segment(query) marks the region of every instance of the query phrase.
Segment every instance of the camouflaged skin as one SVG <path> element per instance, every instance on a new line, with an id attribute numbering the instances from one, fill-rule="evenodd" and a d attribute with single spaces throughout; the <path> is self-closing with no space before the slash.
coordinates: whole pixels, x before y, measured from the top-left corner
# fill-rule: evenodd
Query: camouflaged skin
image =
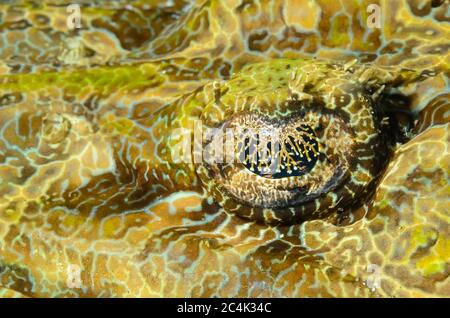
<path id="1" fill-rule="evenodd" d="M 49 1 L 13 1 L 0 5 L 0 289 L 1 297 L 319 297 L 409 297 L 450 296 L 449 127 L 449 1 L 169 1 L 81 1 L 81 30 L 68 30 L 66 1 Z M 378 151 L 377 158 L 387 157 L 387 167 L 379 173 L 373 195 L 363 193 L 356 198 L 363 204 L 358 209 L 341 211 L 338 217 L 319 218 L 285 225 L 269 225 L 242 218 L 219 199 L 207 180 L 194 164 L 173 164 L 170 157 L 170 131 L 181 126 L 191 130 L 193 117 L 216 123 L 241 113 L 239 108 L 199 107 L 214 90 L 244 76 L 243 68 L 265 62 L 271 74 L 289 79 L 293 70 L 280 72 L 270 65 L 292 61 L 315 66 L 317 59 L 349 71 L 349 78 L 363 87 L 377 87 L 370 95 L 374 102 L 384 94 L 402 98 L 385 99 L 384 109 L 402 109 L 414 112 L 415 123 L 404 142 L 392 146 L 392 155 Z M 382 19 L 381 29 L 367 27 L 368 4 L 379 3 Z M 72 267 L 80 269 L 81 286 L 72 286 Z M 284 90 L 287 98 L 306 91 L 298 86 L 296 91 Z M 254 82 L 239 86 L 245 92 L 261 75 L 255 69 Z M 344 124 L 349 126 L 356 113 L 351 111 Z M 275 105 L 268 103 L 265 110 L 273 115 Z"/>

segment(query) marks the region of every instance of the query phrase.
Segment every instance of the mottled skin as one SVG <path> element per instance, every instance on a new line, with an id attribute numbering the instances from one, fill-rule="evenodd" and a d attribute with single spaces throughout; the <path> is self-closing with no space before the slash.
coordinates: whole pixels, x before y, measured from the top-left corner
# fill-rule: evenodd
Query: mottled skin
<path id="1" fill-rule="evenodd" d="M 417 1 L 381 1 L 383 24 L 380 30 L 366 27 L 368 1 L 298 1 L 174 1 L 174 6 L 156 1 L 115 2 L 106 6 L 99 1 L 83 8 L 82 29 L 75 32 L 67 29 L 65 7 L 46 4 L 20 6 L 0 5 L 0 208 L 0 292 L 1 296 L 62 297 L 128 297 L 214 297 L 280 296 L 297 297 L 401 297 L 450 296 L 449 111 L 449 2 L 422 5 Z M 381 171 L 374 193 L 361 193 L 364 204 L 358 209 L 347 209 L 330 217 L 283 225 L 265 225 L 238 216 L 212 192 L 198 165 L 173 163 L 170 159 L 171 130 L 181 127 L 192 129 L 192 118 L 219 123 L 249 106 L 245 101 L 214 104 L 215 93 L 246 76 L 243 67 L 259 62 L 267 63 L 268 73 L 282 82 L 290 80 L 293 70 L 276 70 L 275 64 L 316 65 L 304 57 L 323 59 L 346 70 L 345 62 L 359 59 L 350 71 L 364 87 L 384 87 L 379 94 L 386 95 L 383 114 L 398 108 L 410 110 L 417 116 L 413 130 L 401 132 L 410 140 L 394 146 L 387 168 Z M 70 287 L 69 266 L 80 266 L 82 288 Z M 70 58 L 68 41 L 76 36 L 82 44 L 77 60 Z M 274 98 L 282 100 L 303 92 L 304 87 L 294 92 L 284 85 Z M 380 287 L 370 288 L 372 265 L 376 265 Z M 276 115 L 277 103 L 267 103 L 265 111 Z M 252 92 L 249 84 L 239 85 L 244 97 Z M 266 94 L 259 94 L 257 101 L 268 100 Z M 374 92 L 373 103 L 382 97 Z M 253 77 L 260 77 L 256 66 Z"/>

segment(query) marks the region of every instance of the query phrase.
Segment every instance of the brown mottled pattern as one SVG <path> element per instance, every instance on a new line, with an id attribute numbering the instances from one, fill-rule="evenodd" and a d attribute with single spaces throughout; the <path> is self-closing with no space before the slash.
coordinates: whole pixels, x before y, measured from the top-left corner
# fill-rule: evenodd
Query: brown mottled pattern
<path id="1" fill-rule="evenodd" d="M 450 296 L 450 196 L 449 104 L 450 26 L 448 1 L 311 1 L 303 0 L 269 1 L 235 0 L 161 1 L 78 1 L 82 6 L 82 29 L 72 31 L 67 28 L 66 0 L 13 2 L 0 5 L 0 296 L 5 297 L 286 297 L 404 297 Z M 201 172 L 202 165 L 172 163 L 170 154 L 171 132 L 178 127 L 193 130 L 193 118 L 220 124 L 239 113 L 239 107 L 214 103 L 216 90 L 225 102 L 235 100 L 222 90 L 246 75 L 244 68 L 256 63 L 266 63 L 271 83 L 288 78 L 291 73 L 271 66 L 289 61 L 309 61 L 310 57 L 343 68 L 361 88 L 380 89 L 366 94 L 383 109 L 383 115 L 399 111 L 395 118 L 403 124 L 405 111 L 413 112 L 414 129 L 402 124 L 402 145 L 392 135 L 391 154 L 377 154 L 390 162 L 374 179 L 376 188 L 359 194 L 360 208 L 346 209 L 329 217 L 282 225 L 267 225 L 242 218 L 217 196 Z M 374 3 L 381 6 L 382 28 L 367 28 L 367 5 Z M 251 74 L 254 82 L 240 85 L 244 101 L 254 84 L 266 87 L 258 70 Z M 70 267 L 80 268 L 81 286 L 71 286 Z M 289 98 L 309 94 L 303 86 L 290 90 L 280 88 Z M 349 111 L 344 127 L 360 120 L 355 111 Z M 263 111 L 275 115 L 275 106 L 269 103 Z M 265 93 L 259 96 L 261 101 L 272 99 Z M 214 102 L 202 109 L 204 100 Z M 369 285 L 375 277 L 380 286 Z"/>

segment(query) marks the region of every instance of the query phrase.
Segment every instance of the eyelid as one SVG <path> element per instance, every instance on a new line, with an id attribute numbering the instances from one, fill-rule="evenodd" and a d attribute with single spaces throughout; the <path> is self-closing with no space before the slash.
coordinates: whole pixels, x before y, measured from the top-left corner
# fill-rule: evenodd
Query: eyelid
<path id="1" fill-rule="evenodd" d="M 249 219 L 267 223 L 298 223 L 311 218 L 321 218 L 346 205 L 358 203 L 356 199 L 373 182 L 387 158 L 377 158 L 376 153 L 387 151 L 383 133 L 376 122 L 376 111 L 372 98 L 368 93 L 367 87 L 356 78 L 353 73 L 336 64 L 328 64 L 323 61 L 285 61 L 253 65 L 227 82 L 221 83 L 220 89 L 224 94 L 215 96 L 215 100 L 205 100 L 203 116 L 209 125 L 223 129 L 231 127 L 254 128 L 272 128 L 285 129 L 287 135 L 292 134 L 297 124 L 305 124 L 312 128 L 316 135 L 320 151 L 319 159 L 307 173 L 291 176 L 279 175 L 280 178 L 272 178 L 253 172 L 243 162 L 224 165 L 219 164 L 203 165 L 198 174 L 202 182 L 225 210 Z M 310 98 L 304 99 L 298 94 L 303 89 Z M 292 66 L 286 71 L 286 64 Z"/>

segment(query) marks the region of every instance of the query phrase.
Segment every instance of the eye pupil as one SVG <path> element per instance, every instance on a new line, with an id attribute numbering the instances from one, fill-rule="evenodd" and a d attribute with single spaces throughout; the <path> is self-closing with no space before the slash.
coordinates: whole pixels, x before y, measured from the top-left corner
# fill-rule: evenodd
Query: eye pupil
<path id="1" fill-rule="evenodd" d="M 319 143 L 316 135 L 313 129 L 305 123 L 298 126 L 288 134 L 279 137 L 273 142 L 261 137 L 258 133 L 248 136 L 243 139 L 243 146 L 240 155 L 241 161 L 247 169 L 256 174 L 268 178 L 279 179 L 288 177 L 301 176 L 312 170 L 319 158 Z"/>

